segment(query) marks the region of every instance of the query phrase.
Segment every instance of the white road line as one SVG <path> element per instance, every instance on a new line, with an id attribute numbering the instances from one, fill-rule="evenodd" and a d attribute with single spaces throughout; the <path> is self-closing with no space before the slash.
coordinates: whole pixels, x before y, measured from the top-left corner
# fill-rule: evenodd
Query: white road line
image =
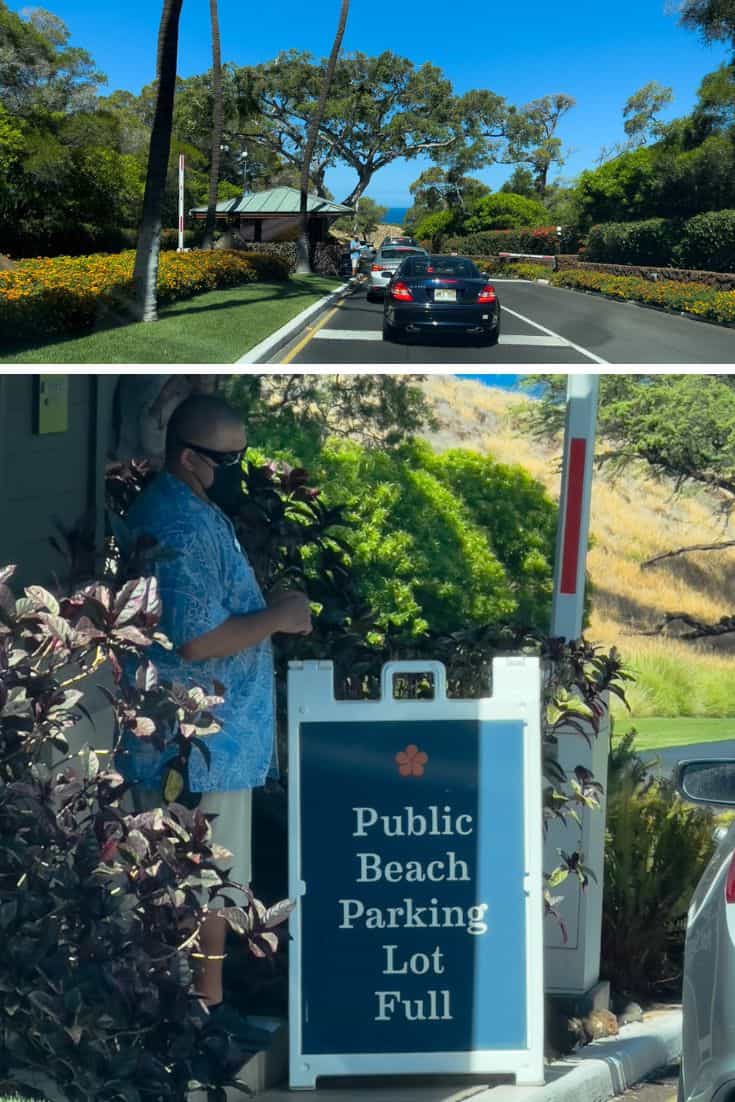
<path id="1" fill-rule="evenodd" d="M 541 346 L 568 347 L 569 343 L 562 338 L 555 335 L 531 335 L 511 334 L 501 335 L 499 341 L 500 345 L 526 346 L 530 347 Z M 378 332 L 365 330 L 347 330 L 324 328 L 315 333 L 313 340 L 352 341 L 371 341 L 375 342 L 382 341 L 382 334 Z"/>
<path id="2" fill-rule="evenodd" d="M 501 305 L 501 309 L 507 313 L 541 331 L 550 336 L 558 337 L 565 344 L 598 364 L 607 364 L 608 362 L 595 354 L 574 343 L 562 337 L 558 334 L 509 308 Z"/>
<path id="3" fill-rule="evenodd" d="M 344 330 L 324 328 L 318 331 L 314 336 L 314 340 L 366 341 L 383 341 L 382 333 L 374 331 L 358 330 Z"/>
<path id="4" fill-rule="evenodd" d="M 511 334 L 504 335 L 501 333 L 499 340 L 500 345 L 533 346 L 559 346 L 568 347 L 569 343 L 564 339 L 555 335 L 543 335 L 539 336 L 535 335 Z"/>

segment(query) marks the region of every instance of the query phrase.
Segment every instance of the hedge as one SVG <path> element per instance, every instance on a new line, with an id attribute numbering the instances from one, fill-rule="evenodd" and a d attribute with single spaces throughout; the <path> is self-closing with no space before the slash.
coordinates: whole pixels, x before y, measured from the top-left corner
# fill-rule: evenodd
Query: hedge
<path id="1" fill-rule="evenodd" d="M 673 251 L 672 258 L 675 263 L 685 267 L 705 268 L 712 271 L 735 273 L 735 210 L 722 210 L 695 215 L 686 222 L 679 242 Z"/>
<path id="2" fill-rule="evenodd" d="M 621 300 L 633 300 L 721 323 L 735 323 L 735 291 L 721 291 L 707 285 L 691 282 L 686 283 L 669 280 L 654 282 L 638 277 L 615 276 L 602 273 L 572 269 L 552 274 L 550 278 L 553 285 L 596 291 Z"/>
<path id="3" fill-rule="evenodd" d="M 735 272 L 735 210 L 722 210 L 699 214 L 685 221 L 674 219 L 651 219 L 637 222 L 617 223 L 605 223 L 592 227 L 588 236 L 585 252 L 585 260 L 616 264 L 635 264 L 671 266 L 720 272 Z"/>
<path id="4" fill-rule="evenodd" d="M 0 332 L 10 340 L 90 329 L 101 321 L 130 321 L 134 295 L 133 276 L 134 251 L 113 255 L 97 254 L 81 257 L 55 257 L 21 261 L 10 271 L 0 272 Z M 160 255 L 158 289 L 159 303 L 165 304 L 206 291 L 262 280 L 286 280 L 289 274 L 288 264 L 281 258 L 244 252 L 213 250 L 183 253 L 165 252 Z"/>
<path id="5" fill-rule="evenodd" d="M 449 238 L 443 242 L 443 250 L 455 249 L 462 254 L 475 255 L 497 255 L 501 252 L 517 252 L 550 255 L 560 250 L 568 252 L 577 250 L 579 242 L 573 230 L 563 228 L 561 237 L 557 234 L 555 225 L 533 229 L 521 229 L 488 231 Z"/>
<path id="6" fill-rule="evenodd" d="M 593 226 L 589 231 L 585 251 L 585 260 L 599 261 L 604 263 L 665 265 L 669 263 L 682 224 L 661 217 L 643 221 L 624 223 L 605 223 Z"/>

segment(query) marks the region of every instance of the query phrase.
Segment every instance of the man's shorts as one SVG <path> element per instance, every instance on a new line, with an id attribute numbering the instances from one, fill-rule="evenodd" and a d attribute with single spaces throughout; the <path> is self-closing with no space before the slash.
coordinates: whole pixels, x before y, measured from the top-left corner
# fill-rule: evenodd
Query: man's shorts
<path id="1" fill-rule="evenodd" d="M 218 816 L 211 822 L 213 841 L 227 850 L 233 855 L 217 863 L 221 869 L 230 869 L 230 879 L 237 884 L 248 886 L 252 876 L 252 789 L 203 793 L 198 808 L 205 814 Z M 162 805 L 160 792 L 154 789 L 136 788 L 135 793 L 136 805 L 140 811 L 150 810 Z M 227 895 L 239 906 L 245 902 L 244 893 L 229 888 Z M 220 896 L 210 903 L 206 900 L 209 910 L 218 910 L 228 905 Z"/>

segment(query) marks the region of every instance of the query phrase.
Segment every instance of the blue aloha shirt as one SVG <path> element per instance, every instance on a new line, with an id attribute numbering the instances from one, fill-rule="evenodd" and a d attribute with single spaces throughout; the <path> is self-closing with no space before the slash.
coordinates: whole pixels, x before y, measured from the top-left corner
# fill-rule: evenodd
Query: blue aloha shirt
<path id="1" fill-rule="evenodd" d="M 146 534 L 155 538 L 163 550 L 175 553 L 154 563 L 162 604 L 161 629 L 175 647 L 171 652 L 155 644 L 149 653 L 162 679 L 200 686 L 213 694 L 215 680 L 224 686 L 224 702 L 213 710 L 221 729 L 205 738 L 212 755 L 209 768 L 201 753 L 194 749 L 189 760 L 189 788 L 194 792 L 242 790 L 262 785 L 268 774 L 274 747 L 274 680 L 272 650 L 269 638 L 230 657 L 186 663 L 177 652 L 178 647 L 220 626 L 232 616 L 253 613 L 267 606 L 252 569 L 241 548 L 231 522 L 219 508 L 199 498 L 182 481 L 165 472 L 156 476 L 131 507 L 126 521 L 132 535 Z M 144 740 L 126 736 L 122 767 L 126 777 L 153 789 L 161 786 L 165 762 L 173 756 L 173 751 L 161 753 Z"/>

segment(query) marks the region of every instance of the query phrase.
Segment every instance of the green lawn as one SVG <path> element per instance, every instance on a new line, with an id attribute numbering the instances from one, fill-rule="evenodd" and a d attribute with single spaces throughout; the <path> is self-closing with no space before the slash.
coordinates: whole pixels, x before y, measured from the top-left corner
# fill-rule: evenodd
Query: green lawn
<path id="1" fill-rule="evenodd" d="M 246 352 L 310 305 L 339 286 L 339 281 L 317 276 L 292 278 L 286 282 L 261 282 L 204 294 L 163 307 L 156 324 L 133 324 L 106 329 L 81 337 L 50 340 L 5 351 L 0 357 L 0 363 L 232 363 Z"/>
<path id="2" fill-rule="evenodd" d="M 648 751 L 680 746 L 696 743 L 721 741 L 735 738 L 735 718 L 706 718 L 690 717 L 664 718 L 648 717 L 623 719 L 619 716 L 616 722 L 616 734 L 622 734 L 633 726 L 638 733 L 635 743 L 635 749 Z"/>

